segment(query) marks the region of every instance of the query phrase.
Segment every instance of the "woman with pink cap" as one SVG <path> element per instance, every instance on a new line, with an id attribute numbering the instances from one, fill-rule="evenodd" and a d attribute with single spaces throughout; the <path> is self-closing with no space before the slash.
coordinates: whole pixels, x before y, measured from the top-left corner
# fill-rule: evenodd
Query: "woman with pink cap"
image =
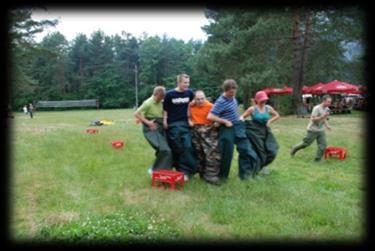
<path id="1" fill-rule="evenodd" d="M 262 91 L 258 91 L 255 96 L 254 100 L 255 104 L 251 106 L 244 112 L 240 118 L 242 120 L 244 120 L 251 115 L 251 120 L 245 120 L 246 127 L 246 134 L 248 138 L 253 145 L 257 153 L 260 160 L 260 166 L 258 166 L 257 171 L 264 174 L 268 174 L 270 170 L 264 168 L 269 164 L 275 159 L 279 146 L 269 127 L 272 122 L 276 120 L 280 117 L 277 111 L 274 110 L 270 105 L 266 105 L 268 98 L 266 92 Z"/>

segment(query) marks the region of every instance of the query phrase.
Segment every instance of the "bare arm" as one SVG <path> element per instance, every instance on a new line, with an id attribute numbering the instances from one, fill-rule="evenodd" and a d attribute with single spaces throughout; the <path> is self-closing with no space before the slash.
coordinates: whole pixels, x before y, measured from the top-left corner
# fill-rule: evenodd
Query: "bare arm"
<path id="1" fill-rule="evenodd" d="M 188 109 L 187 108 L 188 123 L 191 128 L 192 126 L 193 128 L 194 124 L 191 118 L 191 113 L 190 108 L 191 104 L 190 102 Z"/>
<path id="2" fill-rule="evenodd" d="M 331 130 L 331 128 L 327 120 L 324 120 L 324 124 L 327 129 L 330 130 Z"/>
<path id="3" fill-rule="evenodd" d="M 163 125 L 164 129 L 167 129 L 168 127 L 167 119 L 168 115 L 166 111 L 164 109 L 163 114 Z"/>
<path id="4" fill-rule="evenodd" d="M 151 129 L 156 129 L 157 126 L 156 125 L 154 122 L 154 120 L 149 120 L 144 117 L 140 112 L 136 112 L 135 111 L 134 116 L 145 124 Z"/>
<path id="5" fill-rule="evenodd" d="M 327 112 L 320 116 L 311 116 L 311 120 L 314 122 L 317 122 L 323 119 L 324 121 L 329 115 L 329 113 Z"/>
<path id="6" fill-rule="evenodd" d="M 224 119 L 221 118 L 215 115 L 210 112 L 207 117 L 207 119 L 218 123 L 223 124 L 227 127 L 229 127 L 233 126 L 232 122 L 228 120 Z"/>
<path id="7" fill-rule="evenodd" d="M 279 113 L 275 110 L 274 111 L 273 107 L 269 106 L 269 111 L 272 116 L 272 117 L 269 121 L 268 119 L 267 126 L 268 126 L 274 121 L 280 118 L 280 117 Z"/>
<path id="8" fill-rule="evenodd" d="M 240 120 L 244 120 L 245 119 L 252 114 L 252 113 L 254 109 L 252 106 L 250 107 L 240 116 Z"/>

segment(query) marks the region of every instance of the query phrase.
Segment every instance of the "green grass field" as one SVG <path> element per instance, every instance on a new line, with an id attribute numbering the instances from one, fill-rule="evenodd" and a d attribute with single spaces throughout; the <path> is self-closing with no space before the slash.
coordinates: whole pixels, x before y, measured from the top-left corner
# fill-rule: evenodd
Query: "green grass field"
<path id="1" fill-rule="evenodd" d="M 365 236 L 365 186 L 363 178 L 365 169 L 364 145 L 366 137 L 364 125 L 365 113 L 331 116 L 330 123 L 333 130 L 327 133 L 328 145 L 347 147 L 349 153 L 346 160 L 330 159 L 317 164 L 312 162 L 316 149 L 316 144 L 297 153 L 293 159 L 289 156 L 290 147 L 300 141 L 304 135 L 308 118 L 283 117 L 272 125 L 272 129 L 280 145 L 279 155 L 270 166 L 271 174 L 243 182 L 238 177 L 237 152 L 233 161 L 228 182 L 220 187 L 209 185 L 196 176 L 185 184 L 184 191 L 165 191 L 151 188 L 151 177 L 146 173 L 154 158 L 154 152 L 143 137 L 140 126 L 135 123 L 132 110 L 114 110 L 104 110 L 36 112 L 33 120 L 21 113 L 16 113 L 11 125 L 11 137 L 10 141 L 11 165 L 11 216 L 10 223 L 12 239 L 16 241 L 31 240 L 107 241 L 116 240 L 120 241 L 197 240 L 247 240 L 251 241 L 278 240 L 311 240 L 315 241 L 334 240 L 361 241 Z M 85 132 L 90 122 L 99 119 L 115 120 L 115 125 L 101 126 L 97 135 L 90 135 Z M 126 146 L 121 149 L 112 149 L 111 140 L 124 139 Z"/>

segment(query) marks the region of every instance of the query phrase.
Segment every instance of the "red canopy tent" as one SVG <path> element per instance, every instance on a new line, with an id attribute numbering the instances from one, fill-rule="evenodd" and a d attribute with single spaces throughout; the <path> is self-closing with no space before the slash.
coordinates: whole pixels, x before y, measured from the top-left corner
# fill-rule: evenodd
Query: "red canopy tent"
<path id="1" fill-rule="evenodd" d="M 323 83 L 318 83 L 314 85 L 309 87 L 308 88 L 306 93 L 315 94 L 320 94 L 322 93 L 322 89 L 324 85 Z"/>
<path id="2" fill-rule="evenodd" d="M 302 94 L 311 94 L 311 86 L 303 86 L 302 90 Z"/>
<path id="3" fill-rule="evenodd" d="M 318 83 L 312 86 L 303 86 L 302 93 L 303 94 L 327 94 L 325 93 L 334 94 L 339 94 L 343 93 L 350 94 L 360 94 L 364 93 L 364 90 L 358 86 L 354 85 L 344 82 L 336 80 L 330 82 L 325 84 L 323 83 Z M 268 95 L 279 94 L 290 94 L 293 92 L 293 88 L 289 87 L 286 87 L 282 88 L 266 88 L 261 91 L 265 91 Z"/>
<path id="4" fill-rule="evenodd" d="M 267 95 L 280 94 L 288 94 L 292 93 L 293 89 L 289 87 L 285 87 L 283 88 L 266 88 L 261 91 L 263 91 L 267 93 Z"/>
<path id="5" fill-rule="evenodd" d="M 358 85 L 357 88 L 357 90 L 351 91 L 347 94 L 364 94 L 368 91 L 367 90 L 366 86 L 360 85 Z"/>
<path id="6" fill-rule="evenodd" d="M 359 90 L 358 86 L 347 83 L 342 81 L 335 80 L 326 84 L 321 88 L 321 92 L 323 93 L 338 94 L 346 93 L 348 94 L 350 93 L 359 91 Z"/>

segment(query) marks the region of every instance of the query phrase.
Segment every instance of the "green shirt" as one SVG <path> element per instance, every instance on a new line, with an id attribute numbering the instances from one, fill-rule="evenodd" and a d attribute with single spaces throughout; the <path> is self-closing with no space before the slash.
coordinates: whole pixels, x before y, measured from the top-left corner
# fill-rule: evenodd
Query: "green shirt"
<path id="1" fill-rule="evenodd" d="M 321 119 L 315 122 L 310 119 L 310 121 L 307 127 L 307 130 L 316 132 L 319 131 L 323 131 L 324 129 L 323 127 L 325 119 Z M 311 116 L 311 117 L 316 116 L 321 116 L 325 114 L 326 112 L 326 108 L 322 108 L 324 107 L 320 104 L 315 106 L 314 107 L 312 111 Z"/>
<path id="2" fill-rule="evenodd" d="M 143 114 L 145 118 L 162 118 L 163 116 L 163 106 L 162 102 L 157 103 L 152 95 L 151 97 L 144 101 L 141 106 L 137 109 L 137 112 L 139 112 Z"/>

